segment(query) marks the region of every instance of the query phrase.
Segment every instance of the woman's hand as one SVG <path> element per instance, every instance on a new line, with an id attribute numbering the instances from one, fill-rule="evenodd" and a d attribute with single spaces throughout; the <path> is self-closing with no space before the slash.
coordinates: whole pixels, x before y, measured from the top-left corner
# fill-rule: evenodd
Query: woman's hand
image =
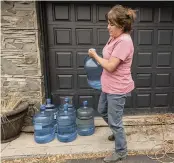
<path id="1" fill-rule="evenodd" d="M 111 72 L 111 73 L 115 71 L 118 65 L 120 64 L 121 60 L 118 58 L 114 57 L 110 57 L 110 59 L 108 60 L 101 57 L 97 55 L 96 51 L 94 50 L 96 49 L 89 49 L 88 51 L 88 55 L 96 60 L 98 63 L 99 64 L 105 69 L 109 72 Z"/>
<path id="2" fill-rule="evenodd" d="M 93 58 L 94 58 L 95 55 L 97 55 L 96 51 L 93 49 L 89 49 L 88 51 L 88 55 Z"/>

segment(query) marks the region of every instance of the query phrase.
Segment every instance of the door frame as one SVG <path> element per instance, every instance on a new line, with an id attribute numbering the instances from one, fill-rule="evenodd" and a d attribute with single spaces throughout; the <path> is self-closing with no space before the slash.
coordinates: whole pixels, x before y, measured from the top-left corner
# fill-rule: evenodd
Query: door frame
<path id="1" fill-rule="evenodd" d="M 35 1 L 36 7 L 37 24 L 38 26 L 38 41 L 40 52 L 41 71 L 41 73 L 43 77 L 43 87 L 40 89 L 43 89 L 45 96 L 45 98 L 51 98 L 51 92 L 50 77 L 49 61 L 48 48 L 48 42 L 47 35 L 48 37 L 46 22 L 46 6 L 44 2 L 38 1 L 36 3 Z"/>

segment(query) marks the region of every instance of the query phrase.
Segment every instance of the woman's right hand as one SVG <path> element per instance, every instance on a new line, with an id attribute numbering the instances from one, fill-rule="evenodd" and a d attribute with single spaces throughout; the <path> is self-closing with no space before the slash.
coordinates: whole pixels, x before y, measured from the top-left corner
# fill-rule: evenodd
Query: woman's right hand
<path id="1" fill-rule="evenodd" d="M 89 49 L 88 51 L 88 55 L 93 58 L 94 58 L 95 55 L 97 55 L 96 51 L 93 49 Z"/>

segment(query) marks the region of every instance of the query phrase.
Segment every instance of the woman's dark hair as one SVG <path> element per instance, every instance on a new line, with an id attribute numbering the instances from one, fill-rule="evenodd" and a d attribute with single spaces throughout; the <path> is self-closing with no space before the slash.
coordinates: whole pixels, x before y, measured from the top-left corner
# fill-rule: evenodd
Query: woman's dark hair
<path id="1" fill-rule="evenodd" d="M 123 30 L 125 33 L 129 32 L 127 33 L 131 32 L 132 28 L 132 25 L 135 20 L 136 16 L 136 10 L 134 10 L 130 8 L 124 7 L 121 5 L 117 5 L 112 8 L 111 9 L 106 15 L 106 20 L 110 22 L 112 24 L 118 27 L 123 28 Z"/>

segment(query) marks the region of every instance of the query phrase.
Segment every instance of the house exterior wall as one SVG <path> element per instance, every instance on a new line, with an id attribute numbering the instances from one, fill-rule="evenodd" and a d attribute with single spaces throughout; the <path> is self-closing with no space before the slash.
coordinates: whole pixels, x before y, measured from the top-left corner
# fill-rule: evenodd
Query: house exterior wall
<path id="1" fill-rule="evenodd" d="M 36 2 L 32 2 L 20 1 L 18 2 L 12 1 L 1 2 L 1 65 L 1 97 L 2 101 L 5 100 L 12 99 L 14 95 L 20 96 L 28 100 L 31 105 L 37 106 L 41 103 L 44 96 L 43 87 L 43 77 L 41 67 L 41 63 L 38 39 L 38 27 L 37 23 Z M 31 122 L 31 117 L 34 113 L 32 108 L 36 108 L 31 106 L 28 115 L 28 119 L 26 119 L 26 125 L 29 125 Z"/>

